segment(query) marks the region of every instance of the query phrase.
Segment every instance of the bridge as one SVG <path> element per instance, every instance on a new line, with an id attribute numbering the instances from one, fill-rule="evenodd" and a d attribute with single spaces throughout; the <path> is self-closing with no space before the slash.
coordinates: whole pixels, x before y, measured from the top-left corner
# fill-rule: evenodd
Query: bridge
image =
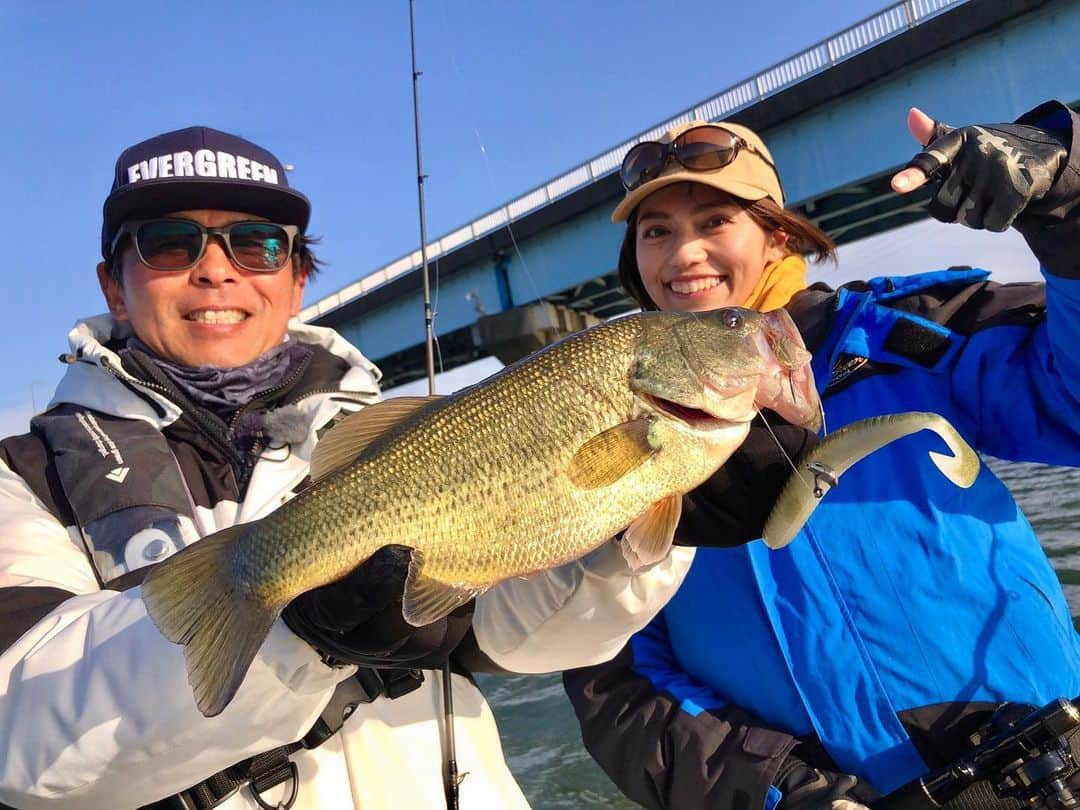
<path id="1" fill-rule="evenodd" d="M 442 367 L 447 370 L 490 355 L 506 363 L 570 331 L 635 307 L 619 286 L 614 268 L 624 226 L 611 224 L 609 214 L 623 193 L 616 173 L 623 154 L 637 142 L 656 138 L 675 124 L 693 119 L 737 121 L 758 131 L 768 143 L 784 180 L 790 207 L 810 218 L 842 245 L 924 219 L 927 189 L 904 197 L 891 192 L 888 179 L 914 151 L 902 123 L 910 105 L 945 112 L 957 122 L 1005 121 L 1051 97 L 1075 105 L 1080 97 L 1080 4 L 1072 0 L 905 0 L 731 87 L 570 168 L 567 172 L 306 307 L 302 320 L 337 329 L 382 368 L 387 390 L 425 375 L 422 312 L 422 269 L 425 262 L 439 266 L 439 311 L 435 324 Z M 869 267 L 859 275 L 877 274 Z"/>

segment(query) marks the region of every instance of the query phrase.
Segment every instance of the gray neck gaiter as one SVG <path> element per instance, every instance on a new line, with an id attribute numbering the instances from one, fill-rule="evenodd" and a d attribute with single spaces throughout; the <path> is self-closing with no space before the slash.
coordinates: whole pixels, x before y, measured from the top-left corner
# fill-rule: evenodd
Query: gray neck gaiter
<path id="1" fill-rule="evenodd" d="M 247 364 L 232 368 L 210 366 L 188 367 L 160 358 L 145 343 L 133 336 L 127 340 L 126 349 L 145 353 L 179 389 L 183 394 L 194 402 L 217 413 L 236 410 L 260 395 L 272 390 L 285 382 L 312 353 L 311 349 L 289 339 Z"/>

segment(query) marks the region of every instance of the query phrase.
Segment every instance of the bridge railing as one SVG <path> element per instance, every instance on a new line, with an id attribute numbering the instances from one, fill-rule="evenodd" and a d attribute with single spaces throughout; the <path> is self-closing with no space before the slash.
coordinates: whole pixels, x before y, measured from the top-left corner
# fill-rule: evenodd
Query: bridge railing
<path id="1" fill-rule="evenodd" d="M 627 150 L 638 142 L 656 139 L 678 124 L 693 120 L 719 120 L 810 77 L 968 0 L 903 0 L 821 42 L 775 65 L 577 166 L 569 171 L 428 244 L 426 250 L 428 261 L 436 259 L 616 170 Z M 306 321 L 318 317 L 379 286 L 421 267 L 423 259 L 421 251 L 417 249 L 302 310 L 299 317 Z"/>

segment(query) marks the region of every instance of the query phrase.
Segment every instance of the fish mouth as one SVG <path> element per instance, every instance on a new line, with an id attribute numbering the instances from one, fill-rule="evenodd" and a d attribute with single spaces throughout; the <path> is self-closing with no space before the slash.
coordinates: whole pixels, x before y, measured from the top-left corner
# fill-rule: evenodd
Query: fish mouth
<path id="1" fill-rule="evenodd" d="M 755 404 L 760 409 L 772 410 L 790 423 L 816 432 L 821 426 L 821 406 L 814 380 L 810 354 L 806 349 L 801 335 L 787 312 L 781 309 L 764 314 L 766 327 L 759 337 L 759 349 L 766 360 L 768 372 L 762 375 Z"/>
<path id="2" fill-rule="evenodd" d="M 648 393 L 644 398 L 656 409 L 684 423 L 697 430 L 721 429 L 736 424 L 734 420 L 718 417 L 705 410 L 666 399 Z"/>

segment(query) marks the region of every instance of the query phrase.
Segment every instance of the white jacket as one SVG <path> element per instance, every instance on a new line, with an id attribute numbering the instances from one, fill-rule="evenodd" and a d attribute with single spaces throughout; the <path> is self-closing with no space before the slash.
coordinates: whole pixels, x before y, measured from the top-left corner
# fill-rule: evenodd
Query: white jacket
<path id="1" fill-rule="evenodd" d="M 314 650 L 277 621 L 233 701 L 220 715 L 206 719 L 196 709 L 187 680 L 182 648 L 164 639 L 146 614 L 139 586 L 123 592 L 100 587 L 77 527 L 63 525 L 22 477 L 0 462 L 0 621 L 3 601 L 30 594 L 59 594 L 62 601 L 0 654 L 0 802 L 19 808 L 135 808 L 180 791 L 243 759 L 301 738 L 310 729 L 338 683 L 354 670 L 326 667 Z M 602 662 L 616 653 L 632 634 L 649 622 L 680 584 L 692 555 L 684 548 L 646 571 L 631 574 L 613 542 L 579 561 L 530 578 L 507 581 L 477 599 L 473 628 L 481 650 L 507 671 L 541 673 Z M 444 807 L 441 680 L 428 672 L 422 687 L 402 697 L 361 704 L 339 732 L 318 748 L 293 754 L 301 778 L 295 809 Z M 68 337 L 80 361 L 70 366 L 49 407 L 68 402 L 163 428 L 181 415 L 176 405 L 162 396 L 153 396 L 163 415 L 102 365 L 103 358 L 119 371 L 119 358 L 102 344 L 122 328 L 105 315 L 79 322 Z M 454 675 L 453 694 L 462 808 L 512 808 L 528 806 L 505 762 L 491 711 L 469 679 Z M 309 422 L 309 437 L 282 457 L 259 459 L 242 503 L 227 501 L 193 509 L 194 519 L 181 521 L 185 544 L 235 523 L 258 519 L 285 501 L 305 475 L 317 434 L 344 405 L 318 393 L 300 403 Z M 358 403 L 378 400 L 377 369 L 334 331 L 293 323 L 292 339 L 319 345 L 347 360 L 351 369 L 339 383 Z M 219 806 L 227 810 L 258 807 L 245 789 Z M 262 795 L 273 805 L 288 787 L 283 785 Z M 139 564 L 138 554 L 124 554 L 132 568 Z"/>

